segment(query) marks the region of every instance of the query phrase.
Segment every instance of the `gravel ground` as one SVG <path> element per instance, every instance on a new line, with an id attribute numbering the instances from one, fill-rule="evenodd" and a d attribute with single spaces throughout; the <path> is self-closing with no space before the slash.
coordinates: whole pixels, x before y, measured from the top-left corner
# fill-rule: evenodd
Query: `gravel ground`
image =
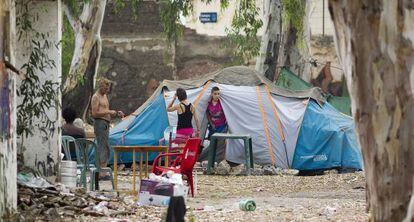
<path id="1" fill-rule="evenodd" d="M 285 175 L 271 176 L 214 176 L 198 175 L 198 192 L 195 198 L 187 198 L 187 204 L 188 210 L 186 216 L 187 221 L 314 221 L 368 221 L 368 215 L 365 211 L 365 178 L 362 172 L 343 174 L 328 174 L 320 176 L 310 176 L 306 177 Z M 117 218 L 101 218 L 81 216 L 76 218 L 80 221 L 161 221 L 167 212 L 165 207 L 142 206 L 137 208 L 134 215 L 124 216 Z M 247 198 L 255 200 L 258 208 L 253 212 L 246 212 L 239 210 L 238 205 L 239 201 Z M 119 181 L 125 186 L 130 185 L 128 176 L 122 176 Z"/>

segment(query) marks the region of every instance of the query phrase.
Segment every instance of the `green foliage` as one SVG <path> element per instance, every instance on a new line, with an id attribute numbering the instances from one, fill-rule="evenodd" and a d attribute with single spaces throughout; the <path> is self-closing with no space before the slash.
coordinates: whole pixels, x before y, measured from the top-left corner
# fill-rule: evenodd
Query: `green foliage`
<path id="1" fill-rule="evenodd" d="M 235 47 L 236 49 L 234 53 L 235 58 L 234 58 L 236 65 L 237 63 L 241 64 L 247 62 L 252 58 L 258 55 L 260 47 L 260 40 L 257 36 L 257 31 L 261 28 L 263 24 L 259 18 L 259 9 L 260 8 L 256 7 L 255 1 L 247 0 L 239 0 L 239 4 L 232 21 L 231 28 L 226 28 L 227 35 L 228 39 L 226 46 Z"/>
<path id="2" fill-rule="evenodd" d="M 138 15 L 137 11 L 140 4 L 143 0 L 130 0 L 129 3 L 130 1 L 131 8 L 134 15 L 134 19 L 137 19 L 138 17 Z M 119 13 L 126 5 L 127 0 L 113 0 L 114 5 L 115 5 L 114 9 L 116 13 Z"/>
<path id="3" fill-rule="evenodd" d="M 71 63 L 73 55 L 74 48 L 75 42 L 74 36 L 74 32 L 67 18 L 65 16 L 63 19 L 62 45 L 62 82 L 66 82 L 65 81 L 69 73 Z"/>
<path id="4" fill-rule="evenodd" d="M 283 21 L 287 23 L 285 24 L 291 23 L 294 28 L 296 29 L 297 38 L 299 43 L 303 41 L 302 34 L 303 36 L 304 26 L 304 17 L 306 13 L 305 8 L 306 4 L 305 0 L 282 0 L 283 10 Z"/>
<path id="5" fill-rule="evenodd" d="M 171 43 L 179 40 L 183 34 L 183 27 L 180 21 L 180 15 L 187 16 L 193 9 L 192 0 L 184 0 L 176 1 L 166 0 L 162 0 L 161 3 L 162 4 L 161 11 L 161 19 L 163 27 L 164 33 L 167 39 L 167 41 Z"/>
<path id="6" fill-rule="evenodd" d="M 21 68 L 26 72 L 26 79 L 22 81 L 17 91 L 17 95 L 23 100 L 17 107 L 17 134 L 27 136 L 32 135 L 34 130 L 38 129 L 47 135 L 54 132 L 48 129 L 54 128 L 55 120 L 51 120 L 46 114 L 48 109 L 59 107 L 58 94 L 58 84 L 49 80 L 44 82 L 40 80 L 39 72 L 47 76 L 47 69 L 56 68 L 55 61 L 49 58 L 48 51 L 59 46 L 50 41 L 48 33 L 42 33 L 35 30 L 32 24 L 38 20 L 39 16 L 30 13 L 28 3 L 22 0 L 17 1 L 17 15 L 16 20 L 18 40 L 20 44 L 27 45 L 30 50 L 29 59 Z"/>
<path id="7" fill-rule="evenodd" d="M 231 0 L 220 0 L 220 5 L 222 10 L 223 10 L 227 8 L 228 8 L 230 1 Z M 201 0 L 204 2 L 208 4 L 216 0 Z"/>

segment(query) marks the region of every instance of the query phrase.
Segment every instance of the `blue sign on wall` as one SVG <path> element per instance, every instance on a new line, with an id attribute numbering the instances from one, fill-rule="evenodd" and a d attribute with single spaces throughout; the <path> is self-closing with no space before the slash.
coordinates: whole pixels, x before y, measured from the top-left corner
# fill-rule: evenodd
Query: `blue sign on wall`
<path id="1" fill-rule="evenodd" d="M 200 22 L 203 23 L 216 23 L 217 21 L 217 13 L 215 12 L 202 12 L 199 17 Z"/>

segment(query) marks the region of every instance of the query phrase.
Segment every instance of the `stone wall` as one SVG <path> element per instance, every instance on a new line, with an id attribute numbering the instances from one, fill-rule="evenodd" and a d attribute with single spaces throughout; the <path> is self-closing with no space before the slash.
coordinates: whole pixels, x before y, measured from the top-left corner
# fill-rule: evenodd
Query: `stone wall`
<path id="1" fill-rule="evenodd" d="M 162 80 L 167 79 L 183 79 L 211 72 L 230 64 L 232 51 L 223 47 L 224 37 L 217 37 L 198 35 L 192 30 L 186 28 L 183 38 L 178 42 L 176 47 L 170 47 L 163 35 L 160 17 L 160 4 L 154 1 L 144 1 L 137 14 L 139 18 L 135 19 L 130 7 L 126 7 L 118 14 L 113 11 L 112 4 L 107 7 L 102 29 L 103 47 L 98 77 L 103 76 L 115 82 L 110 98 L 111 108 L 122 110 L 128 114 L 132 112 L 145 102 L 148 97 L 152 94 Z"/>

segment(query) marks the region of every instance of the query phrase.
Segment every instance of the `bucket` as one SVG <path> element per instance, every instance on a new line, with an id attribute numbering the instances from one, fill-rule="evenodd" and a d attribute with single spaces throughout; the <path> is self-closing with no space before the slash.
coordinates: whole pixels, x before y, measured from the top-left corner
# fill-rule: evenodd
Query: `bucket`
<path id="1" fill-rule="evenodd" d="M 75 161 L 62 161 L 61 164 L 61 180 L 62 184 L 64 184 L 69 187 L 76 187 L 77 177 L 77 165 Z"/>

